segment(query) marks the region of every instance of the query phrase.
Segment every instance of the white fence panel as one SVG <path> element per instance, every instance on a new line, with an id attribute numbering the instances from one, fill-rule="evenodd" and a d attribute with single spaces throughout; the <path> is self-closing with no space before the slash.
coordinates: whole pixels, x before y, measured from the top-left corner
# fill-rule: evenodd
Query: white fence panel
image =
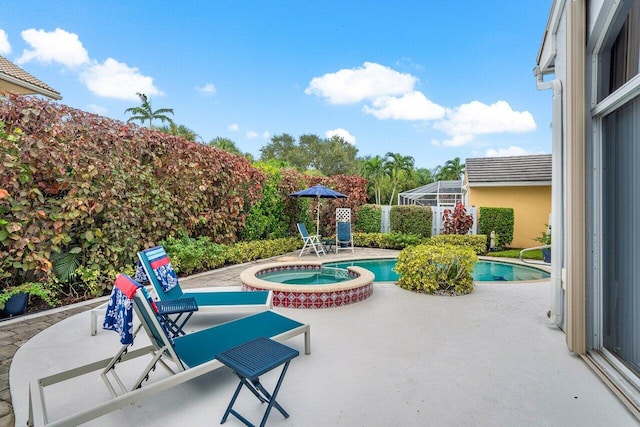
<path id="1" fill-rule="evenodd" d="M 442 218 L 445 209 L 449 209 L 453 211 L 454 207 L 436 207 L 432 206 L 431 208 L 433 213 L 432 220 L 432 236 L 442 234 L 443 228 L 443 222 Z M 473 224 L 468 234 L 477 234 L 477 207 L 470 207 L 466 208 L 467 214 L 473 215 Z"/>

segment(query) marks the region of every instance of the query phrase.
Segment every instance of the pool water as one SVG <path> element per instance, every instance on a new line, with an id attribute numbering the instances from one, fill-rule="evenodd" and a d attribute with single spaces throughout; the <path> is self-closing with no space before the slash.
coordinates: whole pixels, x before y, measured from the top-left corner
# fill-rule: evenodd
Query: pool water
<path id="1" fill-rule="evenodd" d="M 391 259 L 381 259 L 359 260 L 346 262 L 324 263 L 323 267 L 346 269 L 350 266 L 356 266 L 364 268 L 374 273 L 375 277 L 374 282 L 393 282 L 397 281 L 399 276 L 394 270 L 396 263 L 396 258 Z"/>
<path id="2" fill-rule="evenodd" d="M 258 276 L 261 279 L 276 283 L 300 285 L 313 285 L 332 284 L 342 282 L 351 279 L 346 271 L 346 266 L 344 269 L 326 268 L 323 266 L 322 270 L 306 270 L 284 271 L 278 271 L 263 273 Z"/>
<path id="3" fill-rule="evenodd" d="M 473 280 L 478 282 L 495 281 L 527 281 L 545 279 L 550 277 L 548 272 L 536 268 L 502 262 L 481 260 L 477 262 L 473 272 Z M 323 264 L 323 268 L 327 267 L 340 268 L 345 269 L 349 266 L 359 266 L 367 269 L 373 272 L 375 276 L 374 282 L 393 282 L 397 281 L 399 276 L 394 270 L 396 259 L 374 259 L 370 260 L 362 260 L 345 262 L 329 263 Z"/>

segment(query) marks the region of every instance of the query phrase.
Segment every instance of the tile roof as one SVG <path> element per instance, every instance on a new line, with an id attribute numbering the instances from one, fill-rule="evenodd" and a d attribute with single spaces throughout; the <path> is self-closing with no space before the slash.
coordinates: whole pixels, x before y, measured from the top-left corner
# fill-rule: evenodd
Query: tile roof
<path id="1" fill-rule="evenodd" d="M 465 164 L 466 174 L 470 185 L 486 183 L 514 183 L 537 182 L 550 184 L 552 175 L 552 163 L 550 154 L 544 154 L 540 155 L 535 155 L 502 157 L 467 158 Z"/>
<path id="2" fill-rule="evenodd" d="M 16 86 L 29 91 L 20 93 L 35 93 L 55 99 L 61 99 L 60 93 L 13 63 L 0 55 L 0 90 L 2 87 L 2 82 L 5 81 L 11 86 Z"/>

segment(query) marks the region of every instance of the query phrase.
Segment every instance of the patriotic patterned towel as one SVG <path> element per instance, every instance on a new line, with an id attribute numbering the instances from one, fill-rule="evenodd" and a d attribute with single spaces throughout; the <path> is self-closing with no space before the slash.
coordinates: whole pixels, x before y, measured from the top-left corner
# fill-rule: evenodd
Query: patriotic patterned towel
<path id="1" fill-rule="evenodd" d="M 178 278 L 169 258 L 164 249 L 160 246 L 140 252 L 146 259 L 153 273 L 164 292 L 168 292 L 173 288 L 178 285 Z M 148 277 L 147 274 L 152 274 L 145 270 L 143 264 L 139 260 L 136 273 L 136 280 L 143 283 L 148 281 Z M 141 280 L 138 280 L 138 275 L 140 275 Z"/>
<path id="2" fill-rule="evenodd" d="M 108 304 L 103 325 L 103 329 L 117 331 L 120 336 L 120 340 L 122 344 L 133 344 L 133 296 L 139 286 L 124 275 L 118 275 L 115 282 Z"/>

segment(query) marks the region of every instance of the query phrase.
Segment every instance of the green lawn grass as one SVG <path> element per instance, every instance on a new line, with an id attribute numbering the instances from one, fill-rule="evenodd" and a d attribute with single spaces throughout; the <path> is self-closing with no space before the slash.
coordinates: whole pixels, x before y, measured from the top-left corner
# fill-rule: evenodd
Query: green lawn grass
<path id="1" fill-rule="evenodd" d="M 493 252 L 487 252 L 486 256 L 494 257 L 511 258 L 519 258 L 519 254 L 521 249 L 510 249 L 501 251 Z M 524 259 L 542 260 L 543 258 L 542 253 L 539 249 L 534 251 L 529 251 L 524 253 L 523 256 Z"/>

